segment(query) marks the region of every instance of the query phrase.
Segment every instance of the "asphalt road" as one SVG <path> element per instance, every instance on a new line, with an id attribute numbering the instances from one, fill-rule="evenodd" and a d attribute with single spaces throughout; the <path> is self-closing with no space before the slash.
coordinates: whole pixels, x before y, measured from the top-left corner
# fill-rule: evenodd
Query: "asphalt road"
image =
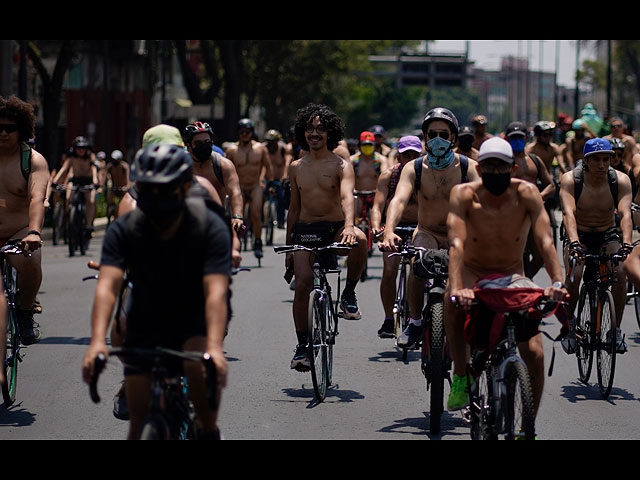
<path id="1" fill-rule="evenodd" d="M 266 246 L 260 269 L 251 252 L 244 252 L 243 265 L 253 270 L 237 274 L 233 283 L 233 318 L 225 345 L 229 366 L 229 385 L 225 391 L 220 414 L 220 426 L 225 439 L 319 439 L 388 440 L 469 439 L 469 431 L 459 412 L 444 412 L 441 435 L 431 435 L 428 430 L 429 406 L 425 382 L 420 370 L 419 352 L 411 352 L 405 363 L 391 341 L 379 339 L 376 334 L 383 317 L 378 293 L 382 262 L 379 253 L 370 258 L 370 279 L 356 287 L 363 320 L 342 322 L 334 356 L 334 383 L 322 405 L 315 402 L 310 375 L 290 370 L 289 365 L 296 342 L 291 311 L 293 294 L 283 279 L 285 259 Z M 90 317 L 95 281 L 82 281 L 83 277 L 92 274 L 86 267 L 87 260 L 99 260 L 99 250 L 103 234 L 99 231 L 86 257 L 68 258 L 65 246 L 44 245 L 44 279 L 40 296 L 45 311 L 37 319 L 42 326 L 43 338 L 39 344 L 29 347 L 20 369 L 17 403 L 8 409 L 0 406 L 0 439 L 122 439 L 126 437 L 127 423 L 114 418 L 111 412 L 113 396 L 121 385 L 121 368 L 114 360 L 100 379 L 101 404 L 93 404 L 81 376 L 81 362 L 91 336 Z M 640 439 L 640 418 L 637 414 L 640 398 L 640 375 L 636 372 L 640 359 L 640 337 L 632 306 L 627 305 L 623 326 L 630 352 L 618 357 L 614 388 L 608 400 L 600 399 L 594 372 L 589 386 L 578 382 L 575 357 L 566 355 L 560 346 L 544 339 L 547 369 L 554 349 L 556 354 L 553 376 L 546 378 L 545 389 L 537 423 L 539 439 Z M 542 327 L 554 337 L 559 331 L 559 323 L 553 317 Z M 548 285 L 548 278 L 543 271 L 535 280 L 542 286 Z M 275 240 L 282 242 L 283 232 L 279 231 Z"/>

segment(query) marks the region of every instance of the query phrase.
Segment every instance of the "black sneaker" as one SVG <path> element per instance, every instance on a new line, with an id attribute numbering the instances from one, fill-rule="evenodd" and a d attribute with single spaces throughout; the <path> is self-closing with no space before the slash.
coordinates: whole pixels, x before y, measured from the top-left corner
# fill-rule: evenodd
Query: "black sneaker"
<path id="1" fill-rule="evenodd" d="M 299 344 L 296 348 L 294 356 L 291 362 L 291 368 L 300 372 L 306 372 L 310 371 L 311 366 L 310 361 L 307 354 L 308 350 L 307 345 Z"/>
<path id="2" fill-rule="evenodd" d="M 41 338 L 41 332 L 39 328 L 39 324 L 33 320 L 33 310 L 18 310 L 18 317 L 20 332 L 20 338 L 24 346 L 32 345 L 39 342 Z"/>
<path id="3" fill-rule="evenodd" d="M 124 382 L 122 382 L 122 386 L 118 392 L 114 397 L 113 402 L 113 415 L 117 418 L 121 420 L 129 420 L 129 413 L 127 401 L 125 393 L 125 389 Z"/>
<path id="4" fill-rule="evenodd" d="M 394 338 L 395 334 L 395 322 L 393 318 L 386 318 L 383 323 L 381 328 L 378 331 L 378 336 L 381 338 Z"/>
<path id="5" fill-rule="evenodd" d="M 398 347 L 407 349 L 414 348 L 421 340 L 422 330 L 422 326 L 417 326 L 410 322 L 407 327 L 398 338 L 396 343 Z"/>
<path id="6" fill-rule="evenodd" d="M 256 239 L 254 242 L 254 256 L 257 258 L 262 258 L 263 256 L 262 243 L 260 239 Z"/>
<path id="7" fill-rule="evenodd" d="M 345 293 L 344 292 L 341 298 L 340 305 L 345 319 L 352 320 L 361 320 L 361 314 L 357 303 L 357 299 L 354 291 L 351 292 Z"/>

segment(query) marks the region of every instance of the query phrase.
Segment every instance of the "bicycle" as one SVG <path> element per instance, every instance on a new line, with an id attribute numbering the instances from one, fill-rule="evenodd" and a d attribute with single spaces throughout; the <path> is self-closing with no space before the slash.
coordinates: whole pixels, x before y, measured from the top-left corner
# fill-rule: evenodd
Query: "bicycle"
<path id="1" fill-rule="evenodd" d="M 400 256 L 400 262 L 398 266 L 398 270 L 400 274 L 397 281 L 396 293 L 396 297 L 393 308 L 394 324 L 394 337 L 396 341 L 399 336 L 408 326 L 410 314 L 408 295 L 408 276 L 411 266 L 411 260 L 415 254 L 408 250 L 411 248 L 411 237 L 416 227 L 397 226 L 394 230 L 400 237 L 405 236 L 405 241 L 400 252 L 391 253 L 388 257 Z M 400 347 L 402 351 L 402 360 L 406 361 L 408 354 L 408 349 Z M 381 231 L 377 238 L 379 239 L 382 234 Z"/>
<path id="2" fill-rule="evenodd" d="M 117 211 L 120 202 L 123 196 L 128 192 L 129 188 L 128 185 L 124 187 L 108 187 L 108 192 L 111 192 L 113 194 L 112 201 L 107 207 L 106 215 L 107 221 L 107 228 L 113 220 Z"/>
<path id="3" fill-rule="evenodd" d="M 372 207 L 376 190 L 357 191 L 357 189 L 354 193 L 354 197 L 361 198 L 361 204 L 360 213 L 355 220 L 355 225 L 362 230 L 367 238 L 367 249 L 368 253 L 364 268 L 361 275 L 361 281 L 365 281 L 368 277 L 368 258 L 373 254 L 373 235 L 371 227 L 370 211 Z"/>
<path id="4" fill-rule="evenodd" d="M 273 240 L 277 222 L 277 213 L 278 191 L 280 187 L 280 181 L 274 181 L 271 185 L 267 187 L 265 194 L 266 200 L 263 204 L 263 227 L 265 231 L 265 245 L 273 245 Z"/>
<path id="5" fill-rule="evenodd" d="M 73 257 L 79 248 L 81 255 L 85 255 L 88 247 L 91 236 L 90 228 L 87 226 L 86 217 L 86 206 L 83 192 L 89 192 L 97 188 L 95 185 L 89 185 L 83 186 L 75 185 L 62 187 L 73 192 L 70 205 L 68 219 L 68 244 L 69 256 Z"/>
<path id="6" fill-rule="evenodd" d="M 338 319 L 344 315 L 338 312 L 338 303 L 340 296 L 340 277 L 341 269 L 337 267 L 337 263 L 332 250 L 337 249 L 343 250 L 354 248 L 349 244 L 333 243 L 324 247 L 307 247 L 300 245 L 294 245 L 274 247 L 275 252 L 279 254 L 300 251 L 311 252 L 314 256 L 313 272 L 314 278 L 313 289 L 309 296 L 308 319 L 308 338 L 307 353 L 311 366 L 312 381 L 316 398 L 320 402 L 325 401 L 327 388 L 332 385 L 333 369 L 333 350 L 338 332 Z M 332 298 L 332 290 L 326 275 L 338 273 L 337 296 L 335 303 Z"/>
<path id="7" fill-rule="evenodd" d="M 490 316 L 495 313 L 489 309 L 472 320 L 476 327 L 469 335 L 468 341 L 472 346 L 471 360 L 467 367 L 468 373 L 469 404 L 462 416 L 470 426 L 471 438 L 475 440 L 497 440 L 501 434 L 506 440 L 534 440 L 536 436 L 535 429 L 535 409 L 533 391 L 527 367 L 522 358 L 518 355 L 516 336 L 516 319 L 530 321 L 532 312 L 540 318 L 554 314 L 564 302 L 555 302 L 542 297 L 544 291 L 540 289 L 527 289 L 537 292 L 538 300 L 521 302 L 517 309 L 504 312 L 504 323 L 493 338 L 487 339 L 489 332 L 480 330 L 481 321 L 495 322 L 496 320 L 486 315 L 488 310 Z M 486 305 L 476 298 L 472 305 L 472 310 Z M 469 321 L 471 313 L 467 315 L 467 325 L 471 325 Z M 475 378 L 472 384 L 469 377 Z M 457 304 L 455 297 L 451 299 Z"/>
<path id="8" fill-rule="evenodd" d="M 188 398 L 188 386 L 185 378 L 170 372 L 165 364 L 167 360 L 184 360 L 201 362 L 205 366 L 207 396 L 210 408 L 216 410 L 218 406 L 217 399 L 217 382 L 215 365 L 209 354 L 198 352 L 184 352 L 158 347 L 153 349 L 133 348 L 109 348 L 109 356 L 117 356 L 122 358 L 135 357 L 145 360 L 151 360 L 153 364 L 151 371 L 151 398 L 148 415 L 144 421 L 139 436 L 139 440 L 189 440 L 198 439 L 198 432 L 196 428 L 196 414 L 192 403 Z M 98 379 L 106 364 L 108 359 L 101 353 L 96 359 L 93 374 L 89 388 L 91 400 L 95 403 L 100 403 L 100 398 L 97 386 Z"/>
<path id="9" fill-rule="evenodd" d="M 6 343 L 4 353 L 4 368 L 6 380 L 1 389 L 5 407 L 9 407 L 15 402 L 16 398 L 18 375 L 18 365 L 23 361 L 24 355 L 20 351 L 25 347 L 21 344 L 20 327 L 17 315 L 17 311 L 19 303 L 19 293 L 17 280 L 18 274 L 17 270 L 7 261 L 6 256 L 11 255 L 25 255 L 20 240 L 13 240 L 8 242 L 0 248 L 0 262 L 2 266 L 2 278 L 4 286 L 4 294 L 7 300 L 8 308 Z"/>
<path id="10" fill-rule="evenodd" d="M 597 368 L 599 392 L 602 398 L 607 398 L 611 391 L 613 384 L 618 346 L 616 335 L 617 323 L 613 298 L 610 287 L 615 283 L 614 273 L 609 267 L 609 262 L 616 264 L 625 259 L 622 255 L 612 254 L 584 254 L 585 266 L 578 302 L 578 311 L 575 323 L 576 353 L 580 381 L 587 384 L 591 374 L 593 363 L 593 353 L 597 353 Z M 577 259 L 573 256 L 569 259 L 570 269 L 570 275 L 573 281 L 573 272 Z"/>

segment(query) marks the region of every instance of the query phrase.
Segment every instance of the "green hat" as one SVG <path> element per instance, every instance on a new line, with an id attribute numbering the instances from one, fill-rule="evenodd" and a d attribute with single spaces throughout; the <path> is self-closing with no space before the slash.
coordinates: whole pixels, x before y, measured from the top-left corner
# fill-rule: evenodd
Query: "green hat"
<path id="1" fill-rule="evenodd" d="M 143 136 L 142 147 L 145 147 L 154 144 L 166 144 L 184 146 L 183 140 L 179 130 L 172 126 L 164 124 L 159 124 L 147 130 Z"/>

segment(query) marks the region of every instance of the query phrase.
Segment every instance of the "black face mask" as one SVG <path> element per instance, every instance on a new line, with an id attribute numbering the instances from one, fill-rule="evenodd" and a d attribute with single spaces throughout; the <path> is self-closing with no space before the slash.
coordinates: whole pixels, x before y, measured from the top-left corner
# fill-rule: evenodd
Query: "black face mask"
<path id="1" fill-rule="evenodd" d="M 211 156 L 212 152 L 212 143 L 198 143 L 193 149 L 193 154 L 196 160 L 200 162 L 204 162 L 208 160 Z"/>
<path id="2" fill-rule="evenodd" d="M 459 148 L 463 151 L 468 151 L 471 149 L 473 142 L 473 137 L 467 136 L 463 136 L 465 137 L 460 137 L 458 141 L 459 145 Z"/>
<path id="3" fill-rule="evenodd" d="M 499 196 L 504 193 L 509 186 L 511 181 L 511 173 L 497 174 L 496 173 L 490 174 L 482 174 L 482 182 L 485 188 L 492 194 L 496 196 Z"/>
<path id="4" fill-rule="evenodd" d="M 278 143 L 276 142 L 268 142 L 267 144 L 267 148 L 269 152 L 269 153 L 274 154 L 278 149 Z"/>
<path id="5" fill-rule="evenodd" d="M 178 219 L 185 206 L 185 199 L 182 194 L 174 195 L 162 195 L 142 194 L 138 196 L 137 205 L 152 222 L 161 228 L 165 228 L 169 226 Z"/>

